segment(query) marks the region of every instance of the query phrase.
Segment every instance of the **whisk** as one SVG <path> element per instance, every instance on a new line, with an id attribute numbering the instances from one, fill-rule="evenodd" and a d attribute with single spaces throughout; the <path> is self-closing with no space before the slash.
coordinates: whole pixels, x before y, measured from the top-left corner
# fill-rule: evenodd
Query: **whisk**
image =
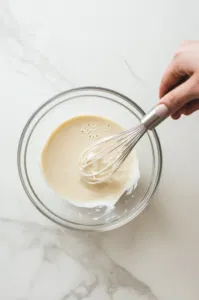
<path id="1" fill-rule="evenodd" d="M 132 150 L 147 130 L 151 130 L 161 123 L 165 118 L 169 116 L 169 112 L 167 106 L 163 104 L 159 104 L 145 115 L 142 119 L 140 124 L 137 126 L 128 130 L 126 130 L 118 134 L 106 137 L 101 139 L 97 142 L 92 145 L 81 154 L 80 159 L 80 173 L 84 181 L 90 184 L 98 184 L 110 180 L 114 173 L 120 168 L 122 164 L 130 154 Z"/>

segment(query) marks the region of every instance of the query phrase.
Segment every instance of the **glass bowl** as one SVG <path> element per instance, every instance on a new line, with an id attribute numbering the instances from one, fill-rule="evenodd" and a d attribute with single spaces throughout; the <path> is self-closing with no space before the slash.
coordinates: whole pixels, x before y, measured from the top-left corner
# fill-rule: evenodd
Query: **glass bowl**
<path id="1" fill-rule="evenodd" d="M 162 160 L 162 155 L 160 143 L 157 134 L 155 130 L 147 132 L 137 144 L 136 149 L 139 161 L 141 176 L 137 188 L 129 195 L 123 194 L 114 207 L 79 208 L 69 204 L 66 200 L 59 197 L 47 184 L 43 176 L 41 168 L 41 152 L 47 140 L 56 127 L 68 119 L 80 115 L 95 115 L 105 117 L 119 124 L 125 129 L 127 129 L 139 124 L 144 114 L 144 112 L 135 102 L 123 95 L 111 90 L 97 87 L 84 87 L 70 90 L 57 95 L 42 105 L 30 118 L 25 126 L 20 139 L 18 149 L 18 165 L 19 175 L 26 194 L 38 210 L 44 215 L 56 223 L 65 227 L 73 229 L 96 231 L 105 231 L 117 228 L 127 223 L 132 220 L 142 212 L 149 202 L 157 187 L 161 176 Z"/>

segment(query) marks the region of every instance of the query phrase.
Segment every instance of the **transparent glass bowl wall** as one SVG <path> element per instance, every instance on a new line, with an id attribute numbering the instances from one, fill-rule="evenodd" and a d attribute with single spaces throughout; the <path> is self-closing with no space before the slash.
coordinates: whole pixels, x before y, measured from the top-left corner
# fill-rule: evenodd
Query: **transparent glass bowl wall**
<path id="1" fill-rule="evenodd" d="M 20 178 L 25 191 L 29 198 L 41 213 L 53 221 L 65 227 L 83 230 L 103 231 L 113 229 L 125 224 L 136 217 L 146 206 L 156 189 L 161 175 L 162 159 L 161 149 L 158 137 L 155 131 L 149 131 L 139 142 L 136 147 L 137 153 L 139 159 L 141 176 L 138 186 L 130 195 L 123 195 L 113 209 L 108 208 L 96 208 L 90 209 L 74 207 L 68 203 L 65 199 L 61 199 L 47 184 L 43 176 L 41 169 L 41 152 L 48 138 L 54 129 L 63 122 L 70 118 L 81 115 L 96 115 L 108 118 L 118 123 L 125 129 L 135 126 L 139 123 L 144 114 L 141 108 L 131 100 L 124 96 L 116 92 L 102 88 L 92 87 L 87 87 L 70 90 L 62 93 L 52 98 L 38 109 L 29 119 L 23 131 L 19 142 L 18 153 L 18 166 Z"/>

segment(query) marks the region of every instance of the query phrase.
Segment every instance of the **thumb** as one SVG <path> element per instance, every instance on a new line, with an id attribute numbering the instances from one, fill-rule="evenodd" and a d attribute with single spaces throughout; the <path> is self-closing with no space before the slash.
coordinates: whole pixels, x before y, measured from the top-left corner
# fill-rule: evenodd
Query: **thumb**
<path id="1" fill-rule="evenodd" d="M 194 75 L 192 75 L 188 80 L 178 86 L 174 89 L 168 93 L 161 99 L 160 98 L 160 103 L 162 103 L 166 105 L 168 107 L 170 114 L 173 114 L 180 109 L 187 103 L 193 99 L 197 97 L 196 88 L 199 90 L 199 88 L 197 86 L 197 81 Z"/>

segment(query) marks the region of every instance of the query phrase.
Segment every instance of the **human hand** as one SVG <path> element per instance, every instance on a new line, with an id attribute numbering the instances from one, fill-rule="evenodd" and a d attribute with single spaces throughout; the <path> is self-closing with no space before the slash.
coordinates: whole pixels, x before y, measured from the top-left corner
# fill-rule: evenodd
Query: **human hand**
<path id="1" fill-rule="evenodd" d="M 160 99 L 160 103 L 164 103 L 168 108 L 173 119 L 178 119 L 182 116 L 180 114 L 189 115 L 198 110 L 199 110 L 199 41 L 189 41 L 183 43 L 179 48 L 174 57 L 171 63 L 167 69 L 161 81 L 159 92 Z"/>

